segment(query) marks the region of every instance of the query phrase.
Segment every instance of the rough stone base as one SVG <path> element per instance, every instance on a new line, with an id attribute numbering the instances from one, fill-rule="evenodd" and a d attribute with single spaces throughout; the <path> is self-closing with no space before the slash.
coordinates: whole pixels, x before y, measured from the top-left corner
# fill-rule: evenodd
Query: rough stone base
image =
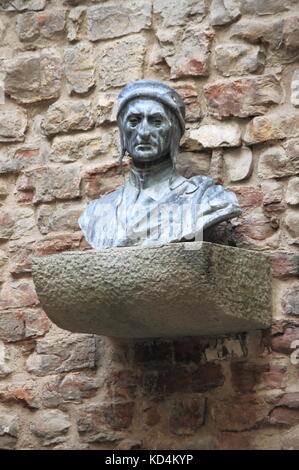
<path id="1" fill-rule="evenodd" d="M 171 244 L 146 248 L 142 247 L 115 248 L 103 250 L 93 250 L 86 252 L 71 252 L 35 258 L 33 262 L 33 276 L 38 296 L 45 311 L 51 320 L 61 328 L 76 332 L 128 338 L 195 336 L 238 332 L 266 328 L 271 324 L 271 286 L 270 263 L 266 255 L 262 253 L 208 243 L 191 242 Z"/>

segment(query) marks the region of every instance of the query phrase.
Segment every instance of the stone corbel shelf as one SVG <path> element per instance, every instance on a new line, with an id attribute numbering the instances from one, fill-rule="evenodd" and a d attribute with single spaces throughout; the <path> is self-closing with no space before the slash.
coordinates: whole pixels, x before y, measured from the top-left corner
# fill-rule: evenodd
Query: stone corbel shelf
<path id="1" fill-rule="evenodd" d="M 41 257 L 33 259 L 33 276 L 38 296 L 45 311 L 51 320 L 61 328 L 74 332 L 104 335 L 112 337 L 133 338 L 171 337 L 213 335 L 267 328 L 271 321 L 271 284 L 270 263 L 266 255 L 262 253 L 209 243 L 190 242 L 192 243 L 178 243 L 149 247 L 127 247 L 81 252 L 69 252 Z"/>

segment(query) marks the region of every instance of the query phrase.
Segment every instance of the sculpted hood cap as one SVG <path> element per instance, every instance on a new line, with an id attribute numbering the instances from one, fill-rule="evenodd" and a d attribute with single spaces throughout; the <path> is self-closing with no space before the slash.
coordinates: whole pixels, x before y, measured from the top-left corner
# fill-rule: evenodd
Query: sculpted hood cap
<path id="1" fill-rule="evenodd" d="M 183 135 L 185 130 L 185 106 L 183 100 L 177 92 L 169 86 L 161 82 L 153 80 L 138 80 L 125 86 L 121 91 L 118 97 L 117 119 L 125 105 L 130 101 L 136 98 L 142 98 L 146 97 L 152 98 L 164 104 L 174 112 L 179 121 L 181 129 L 181 135 Z"/>

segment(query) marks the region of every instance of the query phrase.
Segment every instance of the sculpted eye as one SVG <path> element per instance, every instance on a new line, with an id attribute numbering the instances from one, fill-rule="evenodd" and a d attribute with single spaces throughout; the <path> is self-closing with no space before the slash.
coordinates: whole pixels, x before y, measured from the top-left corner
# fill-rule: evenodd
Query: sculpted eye
<path id="1" fill-rule="evenodd" d="M 129 118 L 128 121 L 131 127 L 136 127 L 138 123 L 138 119 L 137 117 L 133 117 L 133 116 Z"/>
<path id="2" fill-rule="evenodd" d="M 162 119 L 158 118 L 155 118 L 154 120 L 154 124 L 156 127 L 160 127 L 162 123 Z"/>

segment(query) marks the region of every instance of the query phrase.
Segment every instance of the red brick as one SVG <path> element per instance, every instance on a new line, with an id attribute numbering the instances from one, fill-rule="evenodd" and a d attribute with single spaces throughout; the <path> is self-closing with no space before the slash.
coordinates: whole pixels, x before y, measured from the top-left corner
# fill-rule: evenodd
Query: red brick
<path id="1" fill-rule="evenodd" d="M 81 243 L 83 238 L 83 234 L 67 234 L 65 235 L 60 235 L 43 239 L 38 241 L 34 245 L 34 251 L 35 255 L 39 256 L 40 255 L 44 255 L 53 254 L 66 251 L 71 251 L 81 249 Z"/>

